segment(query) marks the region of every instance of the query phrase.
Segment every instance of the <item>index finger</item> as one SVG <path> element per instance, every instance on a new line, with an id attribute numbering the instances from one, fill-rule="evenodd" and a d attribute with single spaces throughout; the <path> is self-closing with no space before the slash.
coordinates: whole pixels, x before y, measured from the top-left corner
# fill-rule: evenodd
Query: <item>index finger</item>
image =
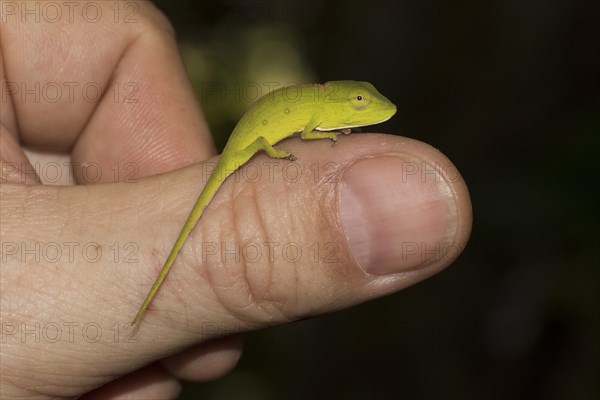
<path id="1" fill-rule="evenodd" d="M 3 22 L 0 28 L 1 45 L 0 50 L 3 63 L 2 84 L 6 94 L 0 116 L 4 125 L 26 146 L 72 153 L 72 161 L 80 164 L 92 162 L 107 168 L 119 162 L 135 163 L 138 176 L 152 175 L 181 167 L 210 157 L 215 153 L 210 134 L 187 78 L 170 25 L 164 16 L 149 2 L 51 2 L 3 2 Z"/>

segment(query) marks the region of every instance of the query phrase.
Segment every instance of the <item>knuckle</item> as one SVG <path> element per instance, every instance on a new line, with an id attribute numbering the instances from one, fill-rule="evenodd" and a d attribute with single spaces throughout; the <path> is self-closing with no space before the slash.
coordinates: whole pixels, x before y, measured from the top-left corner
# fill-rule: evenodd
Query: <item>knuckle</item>
<path id="1" fill-rule="evenodd" d="M 129 26 L 135 29 L 138 33 L 149 34 L 157 34 L 175 38 L 175 30 L 169 19 L 156 5 L 148 1 L 143 1 L 136 4 L 130 15 L 133 21 L 140 22 L 138 23 L 129 24 Z"/>
<path id="2" fill-rule="evenodd" d="M 144 31 L 149 28 L 150 33 L 152 31 L 164 34 L 171 37 L 175 37 L 175 30 L 173 27 L 171 22 L 166 15 L 151 2 L 145 1 L 140 3 L 140 17 Z"/>

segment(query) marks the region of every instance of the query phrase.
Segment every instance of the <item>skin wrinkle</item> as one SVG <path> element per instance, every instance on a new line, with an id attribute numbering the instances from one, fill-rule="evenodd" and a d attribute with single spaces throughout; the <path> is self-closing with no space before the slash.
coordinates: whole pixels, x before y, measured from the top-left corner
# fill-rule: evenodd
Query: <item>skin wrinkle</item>
<path id="1" fill-rule="evenodd" d="M 118 57 L 114 66 L 111 70 L 111 73 L 108 77 L 105 84 L 102 88 L 101 98 L 96 103 L 94 107 L 89 114 L 80 131 L 74 139 L 70 152 L 73 153 L 74 148 L 78 145 L 83 134 L 87 131 L 92 118 L 95 116 L 98 108 L 105 103 L 106 94 L 110 91 L 105 89 L 115 83 L 115 75 L 118 75 L 118 69 L 126 55 L 141 35 L 138 31 L 137 35 L 124 46 L 122 51 Z"/>
<path id="2" fill-rule="evenodd" d="M 71 207 L 66 207 L 66 216 L 63 223 L 58 227 L 59 231 L 58 232 L 58 236 L 56 237 L 64 237 L 64 235 L 66 231 L 66 227 L 71 223 L 72 223 L 72 217 L 75 212 L 76 209 Z"/>
<path id="3" fill-rule="evenodd" d="M 275 256 L 271 262 L 267 257 L 263 257 L 267 266 L 268 270 L 267 284 L 265 286 L 265 294 L 263 301 L 269 304 L 289 321 L 293 319 L 286 310 L 290 302 L 285 300 L 286 296 L 281 300 L 277 300 L 270 289 L 276 286 L 277 279 L 275 278 L 278 267 Z M 269 202 L 259 201 L 259 198 L 264 191 L 257 191 L 258 187 L 253 190 L 255 194 L 252 198 L 255 206 L 253 215 L 258 216 L 259 223 L 262 233 L 263 243 L 273 243 L 277 242 L 270 235 L 270 231 L 267 227 L 276 223 L 280 223 L 283 217 L 279 217 L 273 222 L 267 221 L 268 213 L 260 206 Z M 295 237 L 294 233 L 298 229 L 294 229 L 296 225 L 293 219 L 294 213 L 287 212 L 286 214 L 278 214 L 284 216 L 285 220 L 285 226 L 289 227 L 288 231 Z M 297 279 L 294 279 L 294 294 L 298 293 Z M 290 201 L 285 201 L 285 206 L 289 212 L 291 208 Z M 282 190 L 285 196 L 287 193 L 287 184 Z M 294 265 L 294 273 L 297 278 L 297 270 Z M 291 282 L 288 278 L 285 282 Z M 273 314 L 273 311 L 269 311 L 269 314 Z M 285 291 L 289 294 L 289 289 Z M 295 300 L 294 304 L 298 304 Z M 295 311 L 293 314 L 297 314 Z"/>
<path id="4" fill-rule="evenodd" d="M 253 275 L 248 273 L 249 267 L 247 262 L 244 257 L 239 257 L 242 260 L 240 268 L 242 268 L 243 276 L 246 283 L 245 288 L 248 295 L 249 305 L 243 309 L 249 309 L 253 306 L 257 307 L 264 315 L 269 316 L 269 320 L 273 320 L 272 312 L 264 308 L 263 303 L 271 304 L 271 301 L 259 300 L 255 293 L 260 293 L 252 283 L 253 279 L 249 278 Z M 253 226 L 260 232 L 259 236 L 265 237 L 267 230 L 263 216 L 264 214 L 260 212 L 261 207 L 257 197 L 256 185 L 250 185 L 249 189 L 254 195 L 247 196 L 248 200 L 238 202 L 243 205 L 245 212 L 251 208 L 256 211 L 253 215 L 258 216 L 253 221 Z M 237 216 L 239 213 L 235 208 L 235 201 L 234 203 L 234 232 L 236 232 L 237 243 L 240 243 L 241 250 L 241 231 Z M 272 266 L 268 268 L 269 272 L 271 278 L 273 269 Z M 267 289 L 266 298 L 270 296 Z"/>
<path id="5" fill-rule="evenodd" d="M 254 297 L 251 285 L 247 273 L 247 266 L 245 262 L 242 262 L 241 267 L 241 274 L 243 277 L 243 281 L 238 283 L 239 285 L 243 285 L 243 289 L 248 299 L 248 304 L 244 307 L 233 307 L 229 304 L 226 309 L 234 316 L 240 320 L 241 313 L 236 310 L 245 310 L 249 309 L 254 305 L 258 306 L 261 311 L 263 311 Z M 227 208 L 230 218 L 227 219 L 233 226 L 232 230 L 235 236 L 233 242 L 238 244 L 242 241 L 240 237 L 241 233 L 238 224 L 238 220 L 239 210 L 236 206 L 236 201 L 240 196 L 240 190 L 235 194 L 233 189 L 227 192 Z M 235 293 L 240 291 L 233 290 L 231 289 L 236 287 L 236 282 L 234 284 L 224 289 L 234 293 L 233 297 L 236 297 Z M 227 267 L 228 263 L 225 259 L 222 265 L 224 265 L 226 269 L 231 270 Z M 245 316 L 244 316 L 243 320 L 248 323 L 251 318 L 248 321 Z M 222 240 L 219 242 L 225 245 L 225 241 Z M 237 171 L 234 176 L 240 174 Z M 226 295 L 225 298 L 231 297 Z"/>
<path id="6" fill-rule="evenodd" d="M 19 129 L 19 125 L 15 113 L 15 102 L 12 94 L 9 96 L 10 102 L 8 106 L 9 112 L 6 118 L 8 118 L 12 126 L 13 124 L 14 132 L 6 125 L 4 125 L 6 121 L 2 121 L 3 126 L 5 126 L 8 133 L 12 137 L 19 143 L 20 141 Z M 2 68 L 0 78 L 0 82 L 10 82 L 5 72 L 6 68 L 4 62 L 5 56 L 4 58 L 2 50 L 4 47 L 2 44 L 2 36 L 0 33 L 0 53 L 1 63 L 0 67 Z"/>
<path id="7" fill-rule="evenodd" d="M 258 216 L 254 225 L 259 237 L 265 237 L 266 227 L 264 219 L 261 213 L 259 212 L 260 206 L 257 196 L 256 185 L 250 183 L 249 191 L 251 192 L 249 196 L 247 196 L 248 200 L 239 203 L 251 205 L 252 209 L 257 212 L 254 214 Z M 253 304 L 257 306 L 260 311 L 266 315 L 271 314 L 264 309 L 261 302 L 255 294 L 261 292 L 256 290 L 255 286 L 261 284 L 257 282 L 254 286 L 250 277 L 254 274 L 248 274 L 249 266 L 244 257 L 241 257 L 242 261 L 243 275 L 246 283 L 249 303 L 249 307 Z M 235 221 L 234 231 L 238 232 L 238 241 L 240 241 L 241 230 L 239 229 L 239 224 Z M 269 276 L 272 276 L 272 268 L 269 268 Z M 237 212 L 233 219 L 237 220 Z M 246 211 L 250 208 L 245 208 L 244 211 Z M 242 248 L 241 242 L 238 242 Z M 268 288 L 266 291 L 269 292 Z"/>
<path id="8" fill-rule="evenodd" d="M 229 303 L 224 300 L 229 297 L 225 294 L 223 297 L 223 290 L 219 290 L 220 285 L 217 285 L 215 278 L 216 274 L 222 269 L 225 268 L 226 262 L 220 262 L 215 266 L 214 262 L 207 260 L 207 263 L 203 264 L 202 271 L 206 271 L 205 276 L 207 279 L 208 286 L 215 297 L 218 305 L 226 311 L 228 316 L 232 316 L 237 319 L 245 323 L 249 323 L 251 320 L 246 320 L 243 316 L 236 312 L 235 308 L 228 304 Z M 226 206 L 227 212 L 229 215 L 228 221 L 231 221 L 235 212 L 233 209 L 233 197 L 231 193 L 227 193 L 226 202 L 221 202 L 216 206 L 214 211 L 215 215 L 219 214 L 217 210 Z M 223 243 L 220 239 L 216 243 Z M 235 230 L 234 234 L 238 234 Z"/>
<path id="9" fill-rule="evenodd" d="M 6 370 L 2 371 L 2 379 L 3 385 L 7 386 L 8 387 L 9 385 L 14 388 L 18 388 L 20 387 L 16 381 L 12 378 L 16 378 L 18 379 L 19 377 L 14 375 L 14 369 L 9 369 L 8 373 Z M 2 353 L 2 358 L 5 358 L 7 356 L 15 358 L 15 356 L 9 352 L 7 352 L 3 350 Z M 24 355 L 23 357 L 20 358 L 24 358 Z"/>
<path id="10" fill-rule="evenodd" d="M 134 282 L 133 287 L 139 287 L 137 291 L 141 293 L 145 293 L 152 284 L 161 267 L 161 264 L 166 256 L 165 251 L 160 245 L 157 245 L 158 231 L 154 230 L 154 235 L 150 251 L 150 256 L 148 262 L 153 267 L 150 269 L 145 269 L 143 268 L 135 274 L 140 272 L 144 273 L 143 279 Z M 171 189 L 162 187 L 157 187 L 157 191 L 154 193 L 153 203 L 157 209 L 163 210 L 156 215 L 166 215 L 169 213 L 168 209 L 168 205 L 166 201 L 166 196 L 160 194 L 170 190 Z M 132 304 L 136 304 L 140 301 L 138 295 L 134 292 L 131 291 L 126 293 Z M 131 206 L 133 209 L 135 215 L 138 216 L 140 209 L 137 205 L 133 204 Z M 151 313 L 157 309 L 151 304 L 148 310 Z M 147 279 L 148 283 L 144 283 L 144 279 Z M 170 278 L 167 275 L 165 282 Z M 138 222 L 141 218 L 137 217 Z M 139 295 L 143 298 L 144 294 Z"/>
<path id="11" fill-rule="evenodd" d="M 286 196 L 285 206 L 286 212 L 285 211 L 286 225 L 290 237 L 297 238 L 301 233 L 304 238 L 304 231 L 298 228 L 305 225 L 296 218 L 296 212 L 293 210 L 304 204 L 312 204 L 302 202 L 302 204 L 297 199 L 294 203 L 294 196 L 288 196 L 290 185 L 300 185 L 302 188 L 302 178 L 295 182 L 278 182 L 282 186 L 282 190 Z M 280 311 L 289 322 L 299 315 L 298 300 L 300 296 L 301 281 L 299 278 L 301 275 L 298 270 L 296 263 L 288 263 L 293 270 L 293 274 L 287 282 L 293 282 L 293 298 L 289 298 L 289 293 L 284 297 L 288 300 L 280 302 L 281 306 L 279 307 Z M 276 264 L 275 259 L 272 264 L 275 272 Z M 279 218 L 272 223 L 277 223 L 282 218 Z M 266 216 L 268 213 L 260 214 Z M 289 309 L 294 311 L 285 311 Z M 301 191 L 305 194 L 307 192 Z"/>
<path id="12" fill-rule="evenodd" d="M 287 282 L 293 282 L 294 288 L 294 295 L 292 301 L 283 302 L 278 304 L 271 299 L 270 303 L 276 306 L 283 316 L 288 320 L 292 320 L 299 315 L 297 307 L 298 301 L 300 297 L 301 280 L 301 276 L 295 263 L 288 263 L 294 269 L 293 276 L 288 277 Z M 302 201 L 308 204 L 316 204 L 317 206 L 314 220 L 311 226 L 323 226 L 322 221 L 329 221 L 326 225 L 330 226 L 332 217 L 323 211 L 325 202 L 321 200 L 330 198 L 334 195 L 331 190 L 313 190 L 303 192 L 309 198 Z M 286 225 L 292 227 L 289 231 L 293 237 L 298 237 L 296 231 L 300 230 L 294 227 L 299 226 L 294 218 L 295 214 L 293 211 L 294 204 L 286 201 L 285 205 L 287 212 L 287 217 L 292 218 Z M 268 223 L 264 219 L 267 214 L 262 212 L 257 206 L 255 215 L 259 215 L 263 226 Z M 288 307 L 284 305 L 294 304 L 291 307 L 294 311 L 290 313 L 285 311 Z M 326 183 L 330 185 L 334 184 L 325 179 L 318 181 L 322 184 Z M 275 271 L 276 266 L 273 262 L 271 265 L 272 271 Z M 303 183 L 299 180 L 298 184 Z M 322 230 L 326 232 L 327 228 Z M 287 189 L 288 185 L 283 189 Z"/>
<path id="13" fill-rule="evenodd" d="M 66 230 L 70 223 L 75 227 L 77 227 L 79 235 L 82 235 L 84 233 L 85 229 L 82 222 L 84 219 L 81 218 L 82 210 L 94 210 L 89 206 L 94 204 L 94 202 L 89 200 L 93 198 L 90 187 L 85 185 L 80 185 L 68 188 L 71 190 L 83 191 L 84 194 L 82 204 L 74 206 L 75 207 L 68 205 L 63 207 L 66 211 L 66 217 L 64 222 L 62 225 L 60 233 L 62 233 Z M 61 190 L 57 189 L 59 195 Z M 102 222 L 102 219 L 98 220 Z"/>
<path id="14" fill-rule="evenodd" d="M 341 177 L 343 174 L 343 169 L 349 166 L 346 162 L 342 167 L 339 167 L 327 174 L 324 174 L 323 178 L 319 180 L 314 190 L 315 198 L 310 200 L 317 204 L 320 212 L 319 219 L 323 227 L 322 231 L 332 233 L 337 236 L 329 238 L 330 241 L 336 243 L 345 243 L 347 240 L 338 213 L 331 213 L 326 211 L 338 208 L 339 185 L 341 184 Z M 356 265 L 352 255 L 336 251 L 334 256 L 339 258 L 337 263 L 326 263 L 328 268 L 324 268 L 326 276 L 335 279 L 340 272 L 338 270 L 344 270 L 350 265 Z M 323 249 L 322 258 L 327 254 L 324 247 L 325 242 L 318 245 L 323 245 Z M 329 273 L 330 269 L 336 270 Z"/>
<path id="15" fill-rule="evenodd" d="M 293 270 L 293 278 L 294 292 L 292 308 L 294 310 L 292 315 L 290 312 L 283 312 L 287 319 L 290 321 L 298 317 L 299 313 L 299 301 L 301 289 L 303 286 L 305 289 L 307 283 L 301 279 L 302 275 L 299 271 L 296 263 L 288 263 Z M 293 210 L 294 205 L 289 202 L 285 202 L 288 210 L 287 216 L 290 221 L 291 219 L 291 231 L 292 237 L 298 237 L 297 232 L 303 232 L 298 227 L 303 225 L 299 224 L 297 219 Z M 316 226 L 315 224 L 311 224 L 309 225 Z M 303 234 L 301 238 L 305 238 Z M 287 304 L 292 303 L 288 301 Z"/>
<path id="16" fill-rule="evenodd" d="M 293 269 L 294 275 L 294 291 L 293 302 L 292 306 L 294 309 L 298 309 L 299 300 L 299 274 L 298 269 L 294 267 Z M 293 208 L 290 202 L 286 202 L 286 215 L 290 223 L 290 230 L 294 233 L 298 231 L 298 225 L 294 217 L 295 213 L 293 212 Z M 284 315 L 291 321 L 292 319 L 287 313 L 283 312 Z M 286 309 L 282 305 L 282 310 Z M 289 300 L 286 304 L 290 304 Z"/>
<path id="17" fill-rule="evenodd" d="M 56 376 L 75 376 L 82 377 L 79 375 L 71 374 L 67 374 L 60 368 L 61 362 L 56 362 L 57 367 L 54 373 L 51 368 L 36 378 L 37 385 L 29 384 L 26 382 L 22 382 L 22 386 L 18 385 L 14 380 L 12 380 L 14 387 L 25 388 L 25 392 L 32 392 L 38 395 L 46 395 L 52 397 L 62 397 L 62 396 L 49 389 L 54 388 L 62 389 L 61 387 L 57 387 L 50 383 L 56 382 Z M 74 358 L 79 358 L 82 364 L 86 364 L 86 357 L 78 351 L 72 351 L 72 352 L 62 357 L 66 362 L 72 362 Z M 81 383 L 77 386 L 73 385 L 77 380 L 70 381 L 71 387 L 77 389 L 78 387 L 83 388 L 90 384 L 86 382 L 86 379 L 82 379 Z M 29 380 L 29 373 L 23 372 L 22 375 L 13 375 L 11 376 L 17 379 Z M 102 378 L 92 375 L 88 375 L 88 380 L 98 381 L 96 378 Z M 10 352 L 3 352 L 3 356 L 7 355 L 14 357 L 19 357 L 18 355 L 10 353 Z M 24 361 L 29 362 L 29 361 L 33 362 L 30 358 L 26 358 Z M 3 380 L 5 380 L 6 373 L 3 371 Z M 52 349 L 47 349 L 48 353 L 52 353 Z M 16 365 L 27 365 L 22 362 Z M 57 351 L 54 354 L 60 355 L 61 353 Z M 46 383 L 46 385 L 40 384 L 42 383 Z M 25 358 L 24 356 L 20 358 Z"/>
<path id="18" fill-rule="evenodd" d="M 56 398 L 63 397 L 57 394 L 42 392 L 38 390 L 31 385 L 25 385 L 22 387 L 18 385 L 13 381 L 13 383 L 12 387 L 15 388 L 21 388 L 24 393 L 23 398 L 32 398 L 30 397 L 36 398 L 34 397 L 43 398 L 48 397 L 52 398 Z M 4 378 L 4 372 L 3 374 L 3 380 Z"/>
<path id="19" fill-rule="evenodd" d="M 247 310 L 258 309 L 265 316 L 269 317 L 263 321 L 271 321 L 274 317 L 272 311 L 268 311 L 263 305 L 264 301 L 260 301 L 255 296 L 256 290 L 250 281 L 248 273 L 248 266 L 245 260 L 238 266 L 233 265 L 234 268 L 228 270 L 236 272 L 234 277 L 226 279 L 235 279 L 242 276 L 245 283 L 239 282 L 225 289 L 230 291 L 233 288 L 243 285 L 248 301 L 247 305 L 243 307 L 236 306 L 234 307 L 225 300 L 229 298 L 234 299 L 239 299 L 241 290 L 234 290 L 234 296 L 222 295 L 223 290 L 219 290 L 219 287 L 224 287 L 216 284 L 213 270 L 217 271 L 228 266 L 232 266 L 232 264 L 225 261 L 216 268 L 210 263 L 206 267 L 208 274 L 209 284 L 219 303 L 223 307 L 233 316 L 246 323 L 252 325 L 252 320 L 257 316 L 251 314 L 239 312 L 242 310 Z M 241 227 L 238 225 L 240 212 L 236 205 L 237 201 L 244 206 L 244 212 L 250 208 L 258 210 L 259 208 L 256 196 L 249 196 L 247 201 L 239 202 L 239 199 L 243 192 L 235 194 L 231 187 L 227 192 L 227 201 L 221 202 L 217 205 L 216 209 L 222 209 L 225 205 L 229 205 L 226 209 L 230 217 L 226 218 L 220 218 L 221 221 L 226 220 L 233 224 L 233 230 L 236 234 L 235 243 L 241 243 Z M 266 230 L 263 223 L 262 232 L 264 237 Z M 252 226 L 261 225 L 262 221 L 260 221 Z M 272 271 L 274 266 L 266 266 Z M 219 213 L 213 210 L 216 216 Z M 221 239 L 219 243 L 225 243 Z M 273 304 L 270 300 L 267 304 Z"/>
<path id="20" fill-rule="evenodd" d="M 23 205 L 24 200 L 27 196 L 24 196 L 26 189 L 16 184 L 10 183 L 6 183 L 0 187 L 2 198 L 2 206 L 0 209 L 0 215 L 2 219 L 2 234 L 14 231 L 15 223 L 18 220 L 24 220 L 25 212 Z M 10 229 L 6 229 L 7 221 Z"/>
<path id="21" fill-rule="evenodd" d="M 46 57 L 46 54 L 44 54 L 44 50 L 48 52 L 45 48 L 40 50 L 41 54 L 38 54 L 37 61 L 50 63 L 50 60 L 62 59 L 66 57 L 71 57 L 72 51 L 64 52 L 65 46 L 60 44 L 62 38 L 62 34 L 57 34 L 59 43 L 54 45 L 52 51 L 55 52 L 59 49 L 63 49 L 63 53 L 67 54 L 58 54 L 51 54 L 55 57 Z M 36 136 L 36 132 L 44 128 L 42 127 L 36 127 L 34 123 L 33 132 L 30 126 L 26 131 L 20 130 L 20 135 L 24 143 L 35 147 L 36 143 L 30 143 L 30 140 L 27 140 L 28 138 Z M 41 64 L 43 65 L 37 65 L 33 64 L 40 70 L 45 71 L 51 69 L 49 65 Z M 56 106 L 48 106 L 49 108 L 42 111 L 47 113 L 51 113 Z M 17 114 L 17 121 L 19 121 L 19 117 L 26 113 L 23 111 L 19 112 L 16 108 Z M 57 79 L 57 74 L 55 70 L 55 75 L 46 77 L 47 80 Z M 65 143 L 61 143 L 60 149 L 65 150 Z M 90 109 L 92 110 L 96 110 L 98 102 Z M 73 67 L 77 69 L 77 64 Z M 19 127 L 24 124 L 19 123 Z M 68 140 L 72 143 L 74 141 Z M 63 63 L 63 69 L 64 67 L 64 61 Z M 58 27 L 54 29 L 59 29 Z M 85 124 L 81 125 L 84 126 Z"/>
<path id="22" fill-rule="evenodd" d="M 197 264 L 201 267 L 193 270 L 199 275 L 201 281 L 206 282 L 212 296 L 211 301 L 216 301 L 217 304 L 226 311 L 218 294 L 215 289 L 215 283 L 211 272 L 212 266 L 212 262 L 207 258 L 206 264 L 202 260 L 202 247 L 201 245 L 200 258 Z M 191 233 L 190 238 L 197 243 L 203 243 L 203 238 L 210 238 L 210 232 L 208 232 L 208 224 L 199 223 L 198 226 L 201 229 L 194 229 Z M 222 315 L 222 311 L 215 311 Z"/>
<path id="23" fill-rule="evenodd" d="M 257 221 L 256 225 L 258 233 L 258 237 L 262 239 L 262 243 L 273 243 L 273 238 L 270 236 L 268 227 L 270 224 L 266 219 L 267 215 L 261 206 L 265 202 L 259 201 L 262 193 L 257 185 L 251 185 L 251 189 L 254 194 L 250 197 L 253 205 L 251 215 L 254 215 Z M 267 275 L 265 284 L 263 286 L 264 294 L 261 299 L 262 302 L 266 302 L 275 305 L 275 303 L 271 289 L 274 287 L 275 261 L 271 262 L 268 258 L 262 257 L 261 260 L 261 265 L 265 265 L 267 269 Z M 259 293 L 262 291 L 254 289 L 254 293 Z M 254 294 L 253 296 L 256 301 L 256 297 Z M 264 311 L 269 314 L 272 312 Z"/>

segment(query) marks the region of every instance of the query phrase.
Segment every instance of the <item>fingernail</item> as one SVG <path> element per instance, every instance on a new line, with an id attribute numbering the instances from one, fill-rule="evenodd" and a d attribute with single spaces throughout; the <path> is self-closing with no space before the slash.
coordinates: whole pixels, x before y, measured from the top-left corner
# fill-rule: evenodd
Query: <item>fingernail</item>
<path id="1" fill-rule="evenodd" d="M 364 271 L 370 274 L 379 275 L 408 271 L 433 263 L 443 256 L 456 232 L 457 226 L 456 204 L 452 188 L 440 171 L 440 166 L 433 165 L 407 154 L 397 154 L 358 161 L 345 171 L 341 180 L 340 195 L 340 218 L 355 259 Z"/>

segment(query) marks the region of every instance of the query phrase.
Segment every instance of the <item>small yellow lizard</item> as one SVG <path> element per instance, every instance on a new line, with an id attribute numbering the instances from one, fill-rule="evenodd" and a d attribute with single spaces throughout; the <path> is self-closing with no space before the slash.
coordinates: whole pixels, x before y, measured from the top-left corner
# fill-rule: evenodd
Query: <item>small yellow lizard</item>
<path id="1" fill-rule="evenodd" d="M 331 139 L 334 146 L 337 140 L 337 131 L 349 132 L 349 128 L 371 125 L 386 121 L 396 113 L 396 106 L 377 91 L 373 85 L 367 82 L 349 81 L 332 81 L 324 84 L 286 86 L 268 93 L 255 102 L 242 117 L 234 129 L 215 168 L 186 220 L 164 265 L 131 324 L 134 325 L 138 323 L 159 289 L 190 233 L 201 216 L 205 208 L 228 176 L 250 160 L 258 151 L 263 150 L 269 157 L 294 161 L 295 156 L 272 146 L 295 133 L 301 132 L 301 139 Z"/>

